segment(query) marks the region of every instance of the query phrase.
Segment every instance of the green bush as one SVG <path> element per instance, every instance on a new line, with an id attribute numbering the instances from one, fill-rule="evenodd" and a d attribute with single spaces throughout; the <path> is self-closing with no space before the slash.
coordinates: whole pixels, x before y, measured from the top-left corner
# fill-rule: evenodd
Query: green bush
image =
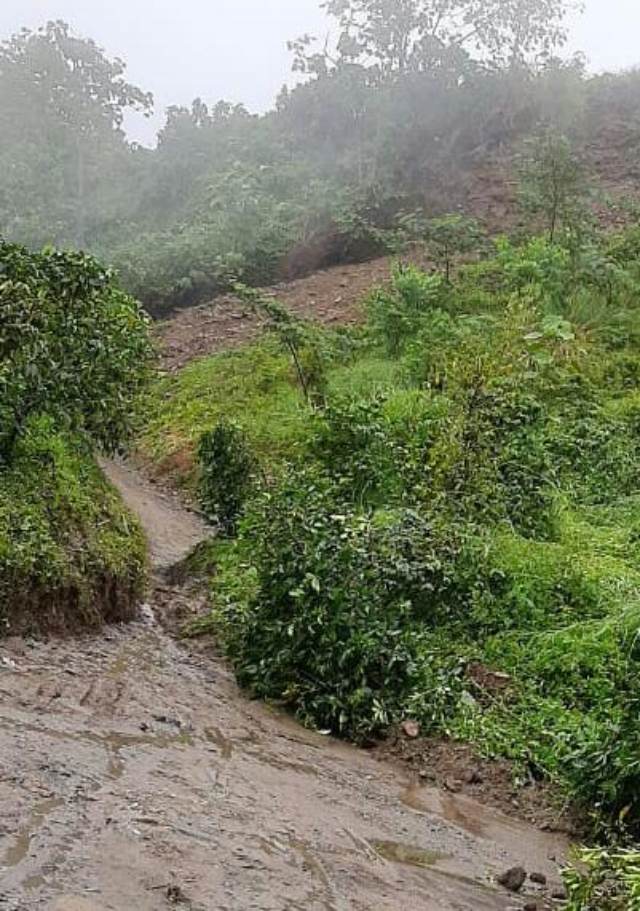
<path id="1" fill-rule="evenodd" d="M 259 696 L 287 701 L 304 721 L 360 740 L 403 716 L 422 693 L 427 693 L 433 716 L 441 713 L 453 687 L 443 668 L 432 667 L 416 617 L 434 623 L 441 595 L 449 586 L 450 563 L 457 547 L 455 540 L 438 541 L 438 531 L 411 512 L 367 518 L 335 499 L 326 476 L 300 472 L 284 480 L 278 490 L 262 496 L 241 527 L 240 540 L 251 552 L 253 597 L 243 604 L 228 605 L 224 624 L 227 646 L 240 682 Z"/>
<path id="2" fill-rule="evenodd" d="M 564 876 L 569 895 L 566 911 L 640 911 L 640 852 L 634 848 L 615 847 L 609 848 L 583 848 L 576 852 L 575 864 L 566 870 Z"/>
<path id="3" fill-rule="evenodd" d="M 208 518 L 213 521 L 217 521 L 225 532 L 232 532 L 256 480 L 257 463 L 243 431 L 236 425 L 227 421 L 220 421 L 213 429 L 202 435 L 199 446 L 200 483 L 199 487 L 201 503 Z"/>
<path id="4" fill-rule="evenodd" d="M 86 433 L 98 446 L 113 450 L 131 434 L 136 404 L 149 379 L 152 351 L 145 318 L 135 302 L 115 286 L 112 273 L 84 254 L 47 249 L 41 253 L 30 253 L 24 248 L 0 242 L 0 454 L 0 458 L 9 459 L 16 440 L 31 417 L 46 414 L 54 418 L 58 426 L 72 433 Z"/>
<path id="5" fill-rule="evenodd" d="M 370 296 L 367 304 L 369 325 L 373 337 L 380 342 L 391 356 L 398 355 L 418 329 L 423 318 L 431 309 L 441 305 L 447 293 L 443 280 L 437 276 L 430 276 L 411 266 L 398 265 L 393 268 L 391 289 L 379 289 Z"/>

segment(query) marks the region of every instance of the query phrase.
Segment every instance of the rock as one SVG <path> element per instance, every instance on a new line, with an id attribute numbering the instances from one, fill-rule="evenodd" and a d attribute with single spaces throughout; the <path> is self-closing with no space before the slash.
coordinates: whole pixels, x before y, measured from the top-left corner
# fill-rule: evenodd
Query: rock
<path id="1" fill-rule="evenodd" d="M 171 885 L 167 887 L 165 895 L 170 904 L 184 904 L 188 903 L 188 899 L 182 890 L 178 885 Z"/>
<path id="2" fill-rule="evenodd" d="M 554 890 L 551 895 L 552 899 L 557 900 L 565 901 L 567 898 L 567 893 L 563 886 Z"/>
<path id="3" fill-rule="evenodd" d="M 155 714 L 152 716 L 154 721 L 161 724 L 178 728 L 182 728 L 182 723 L 179 719 L 171 717 L 166 715 L 160 714 Z"/>
<path id="4" fill-rule="evenodd" d="M 482 783 L 483 779 L 481 772 L 477 769 L 472 769 L 467 771 L 464 779 L 467 784 L 477 784 Z"/>
<path id="5" fill-rule="evenodd" d="M 416 721 L 408 720 L 403 722 L 401 726 L 403 732 L 407 737 L 411 739 L 415 739 L 419 736 L 420 732 L 420 726 Z"/>
<path id="6" fill-rule="evenodd" d="M 539 872 L 533 872 L 529 874 L 529 879 L 533 882 L 540 885 L 545 886 L 547 883 L 547 877 L 543 874 Z"/>
<path id="7" fill-rule="evenodd" d="M 506 871 L 497 878 L 497 882 L 507 890 L 516 893 L 521 890 L 525 882 L 527 875 L 526 870 L 521 866 L 516 866 Z"/>
<path id="8" fill-rule="evenodd" d="M 448 791 L 452 793 L 459 793 L 462 789 L 462 782 L 456 779 L 447 778 L 444 783 L 444 788 Z"/>
<path id="9" fill-rule="evenodd" d="M 523 908 L 523 911 L 538 911 L 538 906 L 537 902 L 533 901 L 530 901 L 525 904 Z"/>

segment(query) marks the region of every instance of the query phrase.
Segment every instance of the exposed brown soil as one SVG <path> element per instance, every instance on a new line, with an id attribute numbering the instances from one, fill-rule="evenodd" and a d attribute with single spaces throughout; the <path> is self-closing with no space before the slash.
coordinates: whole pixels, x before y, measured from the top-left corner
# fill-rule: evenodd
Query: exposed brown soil
<path id="1" fill-rule="evenodd" d="M 157 581 L 141 620 L 100 635 L 44 642 L 15 639 L 0 644 L 0 906 L 7 911 L 50 909 L 54 911 L 155 911 L 177 905 L 193 911 L 386 911 L 411 908 L 439 911 L 505 911 L 535 902 L 540 909 L 552 906 L 547 896 L 559 885 L 558 867 L 568 848 L 564 834 L 547 832 L 488 808 L 469 796 L 438 788 L 410 767 L 385 761 L 394 751 L 393 742 L 373 755 L 305 730 L 277 711 L 245 699 L 216 650 L 176 643 L 158 622 L 175 613 L 197 610 L 197 595 L 166 580 L 169 560 L 182 560 L 186 549 L 206 531 L 194 515 L 120 466 L 111 474 L 128 502 L 139 511 L 164 581 Z M 497 884 L 497 877 L 515 865 L 544 876 L 547 887 L 527 880 L 521 894 L 513 895 Z"/>
<path id="2" fill-rule="evenodd" d="M 104 460 L 101 467 L 113 485 L 117 487 L 130 510 L 139 517 L 148 542 L 150 559 L 156 575 L 166 572 L 185 558 L 207 535 L 207 528 L 197 512 L 188 508 L 174 490 L 160 487 L 124 463 Z"/>
<path id="3" fill-rule="evenodd" d="M 362 319 L 364 298 L 371 289 L 388 281 L 392 260 L 385 257 L 371 262 L 333 267 L 294 281 L 284 282 L 265 289 L 298 315 L 316 320 L 326 325 L 352 325 Z M 163 369 L 174 373 L 193 359 L 241 345 L 256 338 L 261 330 L 261 321 L 252 314 L 233 296 L 222 296 L 207 304 L 180 312 L 170 320 L 160 324 L 157 330 L 161 348 Z"/>
<path id="4" fill-rule="evenodd" d="M 126 622 L 135 618 L 145 580 L 129 580 L 108 574 L 93 576 L 90 585 L 76 582 L 54 589 L 38 586 L 25 587 L 12 593 L 9 615 L 5 618 L 12 635 L 29 636 L 43 634 L 65 635 L 81 629 L 85 630 L 89 628 L 100 629 L 104 624 Z"/>
<path id="5" fill-rule="evenodd" d="M 400 730 L 393 730 L 382 744 L 377 745 L 373 754 L 383 761 L 394 761 L 413 772 L 416 781 L 446 794 L 459 796 L 461 801 L 468 798 L 498 809 L 505 814 L 531 823 L 541 829 L 575 835 L 581 829 L 581 821 L 573 816 L 566 807 L 561 806 L 557 795 L 548 783 L 529 777 L 517 783 L 512 765 L 507 760 L 489 760 L 482 758 L 472 746 L 442 738 L 409 738 Z"/>

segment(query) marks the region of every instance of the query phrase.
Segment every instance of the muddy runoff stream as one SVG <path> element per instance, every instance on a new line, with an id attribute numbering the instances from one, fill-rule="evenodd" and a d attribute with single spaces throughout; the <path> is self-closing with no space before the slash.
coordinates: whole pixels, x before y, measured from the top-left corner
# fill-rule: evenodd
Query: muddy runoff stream
<path id="1" fill-rule="evenodd" d="M 47 909 L 54 911 L 156 911 L 177 906 L 190 911 L 403 911 L 407 909 L 481 911 L 548 907 L 532 882 L 516 896 L 498 886 L 495 877 L 516 864 L 545 875 L 553 886 L 567 846 L 562 836 L 543 833 L 463 797 L 423 787 L 400 770 L 350 746 L 300 728 L 293 720 L 240 694 L 222 658 L 173 641 L 158 621 L 159 611 L 192 595 L 158 579 L 139 623 L 105 630 L 102 634 L 48 642 L 10 640 L 0 643 L 0 911 Z M 109 466 L 109 474 L 144 524 L 157 568 L 164 569 L 181 558 L 205 532 L 196 517 L 121 466 Z"/>

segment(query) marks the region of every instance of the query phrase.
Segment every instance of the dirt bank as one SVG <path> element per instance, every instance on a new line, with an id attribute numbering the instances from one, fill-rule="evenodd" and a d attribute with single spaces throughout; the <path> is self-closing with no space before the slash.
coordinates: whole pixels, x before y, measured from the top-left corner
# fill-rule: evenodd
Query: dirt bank
<path id="1" fill-rule="evenodd" d="M 296 314 L 333 326 L 354 324 L 362 319 L 364 298 L 370 289 L 388 280 L 392 260 L 387 257 L 369 262 L 330 268 L 300 279 L 281 283 L 264 290 L 269 294 L 275 296 Z M 163 367 L 170 372 L 176 371 L 195 358 L 229 349 L 253 340 L 261 330 L 260 321 L 231 296 L 222 296 L 208 304 L 182 311 L 158 327 Z"/>

